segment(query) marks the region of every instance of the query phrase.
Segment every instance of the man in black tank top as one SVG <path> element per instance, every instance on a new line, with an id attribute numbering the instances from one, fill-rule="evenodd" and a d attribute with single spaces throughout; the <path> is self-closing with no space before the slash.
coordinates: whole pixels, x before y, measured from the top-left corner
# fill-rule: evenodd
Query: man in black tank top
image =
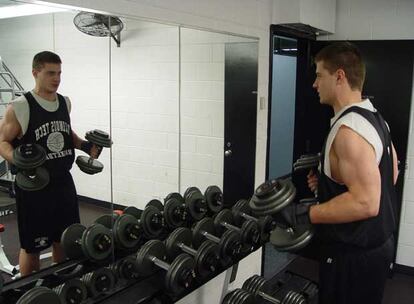
<path id="1" fill-rule="evenodd" d="M 318 92 L 321 103 L 332 107 L 335 113 L 329 136 L 331 140 L 325 143 L 321 157 L 321 171 L 318 176 L 311 172 L 308 176 L 308 184 L 312 191 L 317 189 L 320 203 L 310 207 L 307 214 L 308 220 L 316 226 L 315 241 L 320 258 L 319 293 L 319 303 L 336 304 L 381 303 L 387 275 L 394 256 L 394 245 L 393 234 L 396 228 L 395 208 L 396 204 L 394 187 L 398 174 L 396 153 L 391 141 L 389 129 L 382 117 L 372 106 L 369 100 L 362 100 L 362 91 L 365 75 L 365 67 L 359 50 L 352 44 L 345 42 L 340 42 L 329 45 L 318 53 L 315 59 L 316 65 L 316 78 L 313 86 Z M 348 115 L 356 114 L 356 119 L 366 120 L 373 128 L 373 132 L 379 143 L 376 147 L 352 124 L 354 120 L 347 124 L 340 122 Z M 382 146 L 382 153 L 378 162 L 378 152 Z M 326 169 L 326 164 L 330 166 L 330 171 Z"/>
<path id="2" fill-rule="evenodd" d="M 28 113 L 17 115 L 13 103 L 8 106 L 0 126 L 0 155 L 8 161 L 13 164 L 13 149 L 22 144 L 33 143 L 41 145 L 47 152 L 45 165 L 50 175 L 50 182 L 46 187 L 40 190 L 27 192 L 16 185 L 16 200 L 19 235 L 21 247 L 19 258 L 20 274 L 24 276 L 40 269 L 39 263 L 40 251 L 52 245 L 52 251 L 53 262 L 61 262 L 65 258 L 60 243 L 60 238 L 64 229 L 70 225 L 80 221 L 76 189 L 70 172 L 74 159 L 74 148 L 80 149 L 94 157 L 98 156 L 96 147 L 91 144 L 80 139 L 72 129 L 66 98 L 56 93 L 60 83 L 61 67 L 61 61 L 58 55 L 47 51 L 34 55 L 32 73 L 35 80 L 35 87 L 32 92 L 28 92 L 18 100 L 28 107 Z M 29 117 L 26 122 L 23 117 Z"/>

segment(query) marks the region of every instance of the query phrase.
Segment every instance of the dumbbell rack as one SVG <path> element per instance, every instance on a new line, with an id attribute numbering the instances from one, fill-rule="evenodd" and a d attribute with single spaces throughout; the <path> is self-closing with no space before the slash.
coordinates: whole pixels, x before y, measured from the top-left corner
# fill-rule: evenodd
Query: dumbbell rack
<path id="1" fill-rule="evenodd" d="M 163 283 L 164 271 L 159 271 L 148 277 L 142 277 L 130 281 L 126 281 L 116 286 L 109 292 L 100 295 L 92 299 L 88 298 L 84 303 L 86 304 L 93 303 L 117 303 L 121 302 L 128 303 L 128 300 L 121 300 L 134 298 L 135 303 L 149 303 L 150 299 L 157 298 L 163 298 L 162 303 L 174 303 L 206 283 L 233 265 L 226 265 L 215 272 L 208 275 L 201 281 L 197 282 L 189 288 L 178 294 L 174 294 L 166 291 Z M 86 259 L 80 259 L 76 260 L 71 260 L 50 267 L 42 270 L 30 276 L 17 279 L 5 285 L 2 289 L 0 297 L 0 302 L 6 304 L 16 303 L 19 297 L 26 291 L 36 286 L 42 285 L 50 288 L 54 288 L 68 280 L 75 277 L 80 277 L 86 273 L 94 271 L 102 267 L 106 267 L 110 262 L 93 263 Z M 131 254 L 131 252 L 117 252 L 115 260 L 119 260 Z M 252 252 L 249 252 L 239 256 L 240 261 Z M 166 234 L 159 238 L 166 238 Z M 261 247 L 258 245 L 255 251 Z"/>

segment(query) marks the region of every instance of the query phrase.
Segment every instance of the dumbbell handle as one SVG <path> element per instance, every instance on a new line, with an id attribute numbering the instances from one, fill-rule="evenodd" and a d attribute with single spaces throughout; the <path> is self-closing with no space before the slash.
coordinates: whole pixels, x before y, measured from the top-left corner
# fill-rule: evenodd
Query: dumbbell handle
<path id="1" fill-rule="evenodd" d="M 232 230 L 236 232 L 240 233 L 241 229 L 240 228 L 226 222 L 221 222 L 220 224 L 224 227 L 230 230 Z"/>
<path id="2" fill-rule="evenodd" d="M 150 259 L 154 264 L 163 269 L 167 271 L 169 270 L 170 266 L 170 264 L 169 264 L 164 261 L 159 259 L 159 258 L 152 256 L 151 255 Z"/>
<path id="3" fill-rule="evenodd" d="M 255 293 L 263 299 L 271 303 L 278 304 L 282 303 L 281 302 L 281 301 L 261 291 L 257 291 L 259 292 Z"/>
<path id="4" fill-rule="evenodd" d="M 178 243 L 177 246 L 181 248 L 183 252 L 187 253 L 192 256 L 195 257 L 197 255 L 197 251 L 195 249 L 188 246 L 181 242 L 182 243 Z"/>
<path id="5" fill-rule="evenodd" d="M 242 213 L 241 211 L 240 216 L 246 219 L 247 220 L 251 220 L 257 223 L 258 221 L 258 219 L 254 217 L 243 212 Z"/>
<path id="6" fill-rule="evenodd" d="M 220 239 L 217 237 L 205 231 L 202 231 L 201 233 L 204 237 L 213 242 L 217 244 L 221 243 L 220 242 Z"/>

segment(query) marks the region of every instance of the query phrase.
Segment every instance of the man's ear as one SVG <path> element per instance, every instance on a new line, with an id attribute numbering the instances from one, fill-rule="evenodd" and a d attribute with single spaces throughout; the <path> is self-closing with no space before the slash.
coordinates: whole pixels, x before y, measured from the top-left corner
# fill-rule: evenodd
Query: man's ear
<path id="1" fill-rule="evenodd" d="M 339 69 L 336 71 L 336 75 L 337 81 L 338 82 L 342 83 L 346 78 L 346 75 L 344 70 L 343 69 Z"/>

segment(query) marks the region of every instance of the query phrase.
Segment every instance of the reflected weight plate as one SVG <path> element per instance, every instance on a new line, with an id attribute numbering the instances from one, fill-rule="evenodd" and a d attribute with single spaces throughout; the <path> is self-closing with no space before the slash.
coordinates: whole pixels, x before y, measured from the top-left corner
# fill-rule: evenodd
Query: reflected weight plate
<path id="1" fill-rule="evenodd" d="M 224 207 L 223 200 L 223 195 L 221 190 L 218 186 L 212 185 L 207 188 L 204 195 L 209 209 L 211 212 L 216 213 L 220 212 L 223 208 Z"/>
<path id="2" fill-rule="evenodd" d="M 174 230 L 169 236 L 166 240 L 165 242 L 167 254 L 168 259 L 171 260 L 178 256 L 182 251 L 180 247 L 179 246 L 180 242 L 189 247 L 193 246 L 192 245 L 192 236 L 191 232 L 188 228 L 182 227 Z"/>
<path id="3" fill-rule="evenodd" d="M 135 248 L 138 244 L 142 238 L 142 233 L 141 233 L 138 221 L 135 217 L 129 214 L 124 214 L 117 217 L 114 223 L 113 230 L 115 240 L 117 245 L 120 245 L 121 248 L 128 249 Z"/>
<path id="4" fill-rule="evenodd" d="M 94 174 L 102 172 L 102 171 L 104 167 L 102 163 L 95 159 L 93 159 L 87 156 L 78 156 L 76 159 L 76 163 L 82 172 L 89 174 Z"/>
<path id="5" fill-rule="evenodd" d="M 141 215 L 141 219 L 140 220 L 141 226 L 147 238 L 155 238 L 159 237 L 162 232 L 163 228 L 163 217 L 160 211 L 156 208 L 152 206 L 147 206 L 144 210 Z"/>
<path id="6" fill-rule="evenodd" d="M 107 228 L 100 224 L 94 224 L 86 229 L 82 236 L 81 243 L 82 250 L 85 256 L 89 259 L 93 261 L 100 261 L 109 258 L 112 252 L 113 241 L 111 231 Z"/>
<path id="7" fill-rule="evenodd" d="M 188 187 L 185 191 L 183 197 L 185 201 L 188 197 L 190 193 L 195 192 L 193 191 L 200 193 L 201 195 L 201 191 L 196 187 Z"/>
<path id="8" fill-rule="evenodd" d="M 156 240 L 150 240 L 143 245 L 138 252 L 136 259 L 136 262 L 138 273 L 144 276 L 148 276 L 156 272 L 158 268 L 150 258 L 155 257 L 164 261 L 166 260 L 166 250 L 165 246 L 162 241 Z"/>
<path id="9" fill-rule="evenodd" d="M 137 219 L 140 219 L 142 214 L 142 210 L 140 210 L 137 208 L 133 206 L 128 206 L 130 207 L 126 207 L 123 211 L 124 214 L 129 214 L 133 216 Z"/>
<path id="10" fill-rule="evenodd" d="M 65 229 L 61 237 L 61 243 L 65 254 L 67 258 L 72 259 L 78 259 L 82 257 L 83 253 L 82 249 L 80 245 L 80 241 L 83 233 L 86 229 L 84 225 L 78 224 L 73 224 Z"/>
<path id="11" fill-rule="evenodd" d="M 216 231 L 218 235 L 222 235 L 227 229 L 226 227 L 222 225 L 222 223 L 233 224 L 233 216 L 232 212 L 228 209 L 224 209 L 217 214 L 214 219 L 214 226 Z"/>
<path id="12" fill-rule="evenodd" d="M 155 207 L 156 208 L 160 211 L 163 211 L 164 209 L 164 205 L 161 203 L 162 202 L 156 199 L 154 199 L 150 201 L 146 204 L 146 207 L 151 206 Z"/>
<path id="13" fill-rule="evenodd" d="M 164 218 L 166 222 L 167 225 L 171 228 L 176 228 L 184 225 L 186 218 L 186 212 L 182 202 L 181 202 L 175 198 L 171 198 L 167 200 L 166 201 L 164 207 Z"/>
<path id="14" fill-rule="evenodd" d="M 202 232 L 206 232 L 210 234 L 214 235 L 215 230 L 214 227 L 214 223 L 212 219 L 207 217 L 206 217 L 196 223 L 193 228 L 193 243 L 195 248 L 196 248 L 200 247 L 203 242 L 205 241 L 205 237 Z"/>
<path id="15" fill-rule="evenodd" d="M 171 192 L 173 193 L 169 193 L 165 198 L 164 200 L 165 204 L 168 200 L 173 199 L 175 199 L 179 201 L 180 203 L 184 203 L 184 199 L 182 195 L 180 193 L 176 192 Z"/>
<path id="16" fill-rule="evenodd" d="M 28 171 L 19 171 L 16 175 L 15 181 L 19 188 L 26 191 L 35 191 L 40 190 L 47 186 L 49 182 L 50 178 L 49 173 L 46 168 L 42 167 L 37 167 L 35 170 L 33 175 L 29 175 Z"/>
<path id="17" fill-rule="evenodd" d="M 285 229 L 283 228 L 277 227 L 271 232 L 270 239 L 270 243 L 279 251 L 294 251 L 299 250 L 306 246 L 311 240 L 313 236 L 314 232 L 313 227 L 306 225 L 302 225 L 297 227 L 293 230 L 292 228 Z"/>
<path id="18" fill-rule="evenodd" d="M 107 148 L 111 147 L 112 143 L 112 141 L 109 134 L 108 133 L 101 130 L 95 129 L 96 130 L 88 131 L 85 135 L 85 139 L 97 145 L 98 146 Z"/>
<path id="19" fill-rule="evenodd" d="M 102 215 L 95 220 L 95 223 L 100 224 L 109 229 L 111 229 L 113 224 L 113 222 L 115 219 L 114 217 L 109 214 L 104 214 L 106 215 Z"/>
<path id="20" fill-rule="evenodd" d="M 195 258 L 196 272 L 199 276 L 203 277 L 210 273 L 214 272 L 217 270 L 219 263 L 219 259 L 218 246 L 210 241 L 206 240 L 202 244 L 198 249 Z"/>
<path id="21" fill-rule="evenodd" d="M 62 304 L 79 304 L 86 300 L 87 296 L 87 288 L 85 284 L 78 278 L 74 278 L 67 281 L 61 285 L 55 288 L 54 290 L 60 298 Z"/>
<path id="22" fill-rule="evenodd" d="M 108 268 L 104 267 L 91 272 L 84 275 L 81 280 L 85 283 L 89 294 L 92 298 L 96 297 L 109 291 L 114 287 L 115 283 L 115 277 L 112 271 Z"/>
<path id="23" fill-rule="evenodd" d="M 51 304 L 61 304 L 61 302 L 59 296 L 52 290 L 46 287 L 40 286 L 31 289 L 22 295 L 19 299 L 16 304 L 46 304 L 44 303 Z"/>
<path id="24" fill-rule="evenodd" d="M 187 254 L 183 253 L 178 256 L 174 260 L 171 264 L 166 274 L 165 279 L 165 287 L 170 291 L 174 293 L 180 293 L 184 289 L 190 288 L 195 278 L 194 269 L 194 259 Z"/>
<path id="25" fill-rule="evenodd" d="M 207 205 L 204 197 L 201 193 L 201 192 L 193 190 L 193 191 L 188 194 L 185 199 L 185 203 L 189 213 L 192 218 L 197 221 L 201 220 L 206 215 L 207 211 Z"/>

